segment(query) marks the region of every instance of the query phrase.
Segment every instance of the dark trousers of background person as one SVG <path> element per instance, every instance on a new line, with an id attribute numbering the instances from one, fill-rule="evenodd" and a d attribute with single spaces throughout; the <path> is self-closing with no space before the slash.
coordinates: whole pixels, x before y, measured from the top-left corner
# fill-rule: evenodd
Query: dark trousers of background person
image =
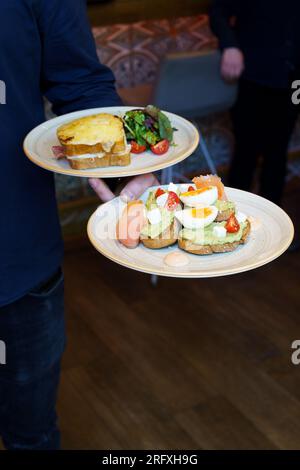
<path id="1" fill-rule="evenodd" d="M 288 144 L 293 131 L 299 110 L 297 106 L 292 103 L 291 98 L 292 92 L 291 88 L 281 89 L 272 88 L 242 79 L 240 83 L 237 101 L 232 111 L 233 128 L 236 141 L 235 151 L 229 174 L 229 186 L 250 191 L 259 157 L 261 157 L 262 164 L 260 178 L 260 195 L 276 203 L 280 203 L 284 187 L 287 164 L 287 154 Z"/>
<path id="2" fill-rule="evenodd" d="M 52 450 L 60 448 L 60 439 L 55 408 L 60 374 L 60 363 L 65 344 L 64 297 L 64 283 L 62 271 L 59 269 L 51 278 L 19 300 L 7 306 L 0 307 L 0 339 L 6 343 L 6 365 L 0 365 L 0 435 L 6 448 L 10 450 Z"/>

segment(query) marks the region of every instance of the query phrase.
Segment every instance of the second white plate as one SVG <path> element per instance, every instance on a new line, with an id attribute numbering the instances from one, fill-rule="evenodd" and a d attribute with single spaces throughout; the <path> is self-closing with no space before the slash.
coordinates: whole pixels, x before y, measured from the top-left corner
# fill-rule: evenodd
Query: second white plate
<path id="1" fill-rule="evenodd" d="M 201 278 L 222 276 L 240 273 L 254 269 L 266 264 L 278 257 L 289 247 L 294 235 L 294 229 L 290 218 L 283 210 L 271 202 L 257 195 L 236 189 L 226 188 L 226 193 L 230 200 L 234 201 L 240 211 L 254 218 L 256 222 L 251 231 L 249 239 L 246 244 L 239 247 L 234 252 L 201 256 L 185 253 L 188 257 L 190 263 L 184 267 L 176 268 L 167 266 L 164 262 L 164 258 L 168 253 L 180 250 L 177 245 L 159 250 L 151 250 L 140 244 L 136 249 L 127 249 L 116 240 L 116 224 L 124 205 L 118 198 L 99 207 L 91 217 L 88 224 L 88 235 L 91 242 L 98 251 L 111 260 L 126 267 L 146 273 L 172 277 L 195 278 Z M 149 190 L 140 198 L 146 202 Z"/>

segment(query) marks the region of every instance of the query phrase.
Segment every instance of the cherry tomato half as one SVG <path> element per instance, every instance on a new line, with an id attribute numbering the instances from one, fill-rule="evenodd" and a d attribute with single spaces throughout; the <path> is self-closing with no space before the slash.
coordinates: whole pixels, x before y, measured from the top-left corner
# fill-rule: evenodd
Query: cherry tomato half
<path id="1" fill-rule="evenodd" d="M 151 146 L 150 148 L 153 153 L 157 155 L 162 155 L 166 153 L 169 149 L 170 145 L 169 141 L 166 139 L 164 139 L 162 140 L 156 144 Z"/>
<path id="2" fill-rule="evenodd" d="M 170 190 L 168 197 L 166 205 L 167 210 L 171 211 L 176 209 L 177 206 L 180 202 L 180 200 L 178 196 L 175 192 L 171 191 Z"/>
<path id="3" fill-rule="evenodd" d="M 165 194 L 165 192 L 162 188 L 158 188 L 155 194 L 156 199 L 157 198 L 163 194 Z"/>
<path id="4" fill-rule="evenodd" d="M 146 150 L 146 146 L 142 145 L 139 145 L 135 140 L 131 141 L 131 153 L 138 154 L 139 154 L 145 151 Z"/>
<path id="5" fill-rule="evenodd" d="M 240 226 L 234 214 L 232 214 L 227 221 L 225 227 L 228 233 L 236 233 L 240 230 Z"/>

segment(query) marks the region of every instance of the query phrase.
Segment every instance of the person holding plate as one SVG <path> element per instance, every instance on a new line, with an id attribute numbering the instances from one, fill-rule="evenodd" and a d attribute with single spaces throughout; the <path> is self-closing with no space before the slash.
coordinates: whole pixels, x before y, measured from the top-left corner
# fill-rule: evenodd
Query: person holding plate
<path id="1" fill-rule="evenodd" d="M 115 89 L 113 73 L 99 62 L 86 14 L 86 1 L 80 0 L 2 0 L 0 4 L 2 23 L 0 34 L 1 47 L 0 70 L 1 83 L 5 84 L 5 103 L 1 100 L 0 110 L 1 126 L 0 132 L 1 190 L 0 262 L 0 340 L 5 343 L 7 354 L 5 365 L 0 365 L 0 433 L 6 449 L 60 449 L 60 439 L 55 410 L 56 398 L 59 381 L 61 359 L 65 345 L 65 334 L 62 261 L 63 246 L 57 210 L 53 174 L 33 165 L 22 153 L 22 143 L 25 136 L 30 130 L 45 120 L 43 97 L 47 97 L 52 104 L 54 112 L 59 115 L 79 110 L 107 106 L 121 105 L 121 101 Z M 127 199 L 136 198 L 157 181 L 153 174 L 133 178 L 123 189 L 122 196 Z M 103 202 L 112 199 L 114 194 L 104 181 L 91 180 L 91 184 Z"/>

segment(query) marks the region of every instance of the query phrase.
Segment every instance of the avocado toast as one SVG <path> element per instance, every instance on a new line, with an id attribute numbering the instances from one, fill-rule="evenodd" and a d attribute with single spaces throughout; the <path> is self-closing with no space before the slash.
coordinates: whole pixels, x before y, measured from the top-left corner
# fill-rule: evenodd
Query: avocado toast
<path id="1" fill-rule="evenodd" d="M 151 190 L 145 205 L 147 213 L 147 222 L 141 231 L 140 240 L 147 248 L 154 249 L 158 249 L 173 245 L 177 242 L 180 227 L 174 215 L 174 212 L 180 202 L 176 193 L 171 191 L 165 191 L 159 188 L 159 190 Z"/>
<path id="2" fill-rule="evenodd" d="M 182 228 L 179 234 L 178 240 L 178 244 L 181 249 L 194 254 L 203 255 L 218 253 L 222 253 L 234 251 L 241 244 L 245 244 L 251 229 L 250 223 L 246 216 L 240 212 L 236 212 L 236 208 L 235 204 L 227 199 L 224 187 L 220 179 L 212 174 L 205 177 L 194 178 L 195 188 L 190 187 L 189 191 L 180 194 L 180 199 L 185 205 L 185 209 L 175 213 L 176 218 L 181 222 Z"/>
<path id="3" fill-rule="evenodd" d="M 234 234 L 228 233 L 225 237 L 219 238 L 212 233 L 215 226 L 225 226 L 225 222 L 214 223 L 203 231 L 184 229 L 180 230 L 178 241 L 178 246 L 182 249 L 191 253 L 199 255 L 206 255 L 216 253 L 222 253 L 234 251 L 239 245 L 245 243 L 250 232 L 250 223 L 248 220 L 242 223 L 238 232 Z"/>
<path id="4" fill-rule="evenodd" d="M 210 175 L 194 178 L 193 184 L 183 184 L 177 185 L 170 183 L 168 187 L 158 187 L 150 189 L 146 202 L 135 201 L 135 207 L 130 208 L 131 212 L 136 211 L 139 231 L 128 237 L 127 228 L 128 220 L 132 220 L 133 213 L 128 219 L 124 218 L 123 225 L 126 236 L 122 237 L 118 236 L 119 241 L 129 248 L 136 247 L 140 242 L 149 249 L 159 249 L 173 245 L 178 241 L 179 248 L 192 254 L 203 255 L 230 252 L 246 242 L 251 229 L 250 223 L 246 215 L 236 210 L 235 203 L 228 200 L 222 182 L 217 176 Z"/>

